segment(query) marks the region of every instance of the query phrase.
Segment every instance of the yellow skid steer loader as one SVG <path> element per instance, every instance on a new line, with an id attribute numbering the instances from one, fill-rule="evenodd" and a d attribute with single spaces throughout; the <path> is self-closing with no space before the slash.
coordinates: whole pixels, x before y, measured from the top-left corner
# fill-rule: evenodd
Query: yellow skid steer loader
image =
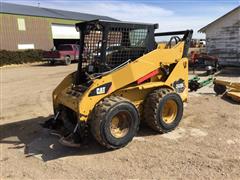
<path id="1" fill-rule="evenodd" d="M 143 121 L 154 130 L 160 133 L 165 133 L 171 131 L 177 127 L 183 115 L 183 102 L 187 100 L 188 94 L 188 62 L 187 55 L 193 31 L 189 30 L 184 31 L 160 33 L 153 33 L 158 26 L 157 24 L 144 24 L 125 22 L 112 22 L 99 20 L 95 20 L 76 24 L 76 28 L 80 33 L 80 53 L 78 67 L 77 71 L 70 74 L 59 84 L 53 92 L 53 106 L 55 117 L 45 122 L 44 127 L 58 129 L 65 132 L 61 141 L 64 145 L 77 145 L 84 139 L 86 132 L 90 132 L 97 141 L 102 145 L 110 149 L 115 149 L 120 148 L 126 145 L 131 141 L 138 131 L 140 120 Z M 155 38 L 160 36 L 171 36 L 170 41 L 167 43 L 157 45 Z"/>

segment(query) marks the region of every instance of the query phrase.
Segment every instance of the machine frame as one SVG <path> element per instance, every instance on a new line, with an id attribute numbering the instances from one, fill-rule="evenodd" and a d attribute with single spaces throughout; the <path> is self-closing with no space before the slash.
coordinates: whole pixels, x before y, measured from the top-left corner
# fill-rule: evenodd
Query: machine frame
<path id="1" fill-rule="evenodd" d="M 141 57 L 132 61 L 113 71 L 111 71 L 100 77 L 93 80 L 91 86 L 82 94 L 80 90 L 76 91 L 75 79 L 78 79 L 76 85 L 80 83 L 78 77 L 83 76 L 82 72 L 81 55 L 80 58 L 77 72 L 71 74 L 65 78 L 53 92 L 53 100 L 55 112 L 58 104 L 63 104 L 79 114 L 80 121 L 87 121 L 90 113 L 98 102 L 105 97 L 111 94 L 120 95 L 124 96 L 123 92 L 125 92 L 127 97 L 132 97 L 131 94 L 133 90 L 144 90 L 144 96 L 153 89 L 158 87 L 165 86 L 174 89 L 173 85 L 176 80 L 176 78 L 184 80 L 185 91 L 180 93 L 183 101 L 187 101 L 188 89 L 188 64 L 187 53 L 193 32 L 191 30 L 179 31 L 160 33 L 154 33 L 155 37 L 159 36 L 184 35 L 183 39 L 178 44 L 171 48 L 163 49 L 157 48 Z M 163 82 L 158 79 L 154 80 L 153 76 L 158 76 L 161 71 L 156 71 L 160 68 L 174 63 L 174 69 L 168 78 Z M 151 79 L 151 83 L 143 82 L 135 84 L 130 84 L 146 78 Z M 99 94 L 96 92 L 96 96 L 92 96 L 93 92 L 100 89 L 106 89 Z M 134 104 L 137 106 L 144 100 L 133 100 Z M 84 23 L 76 24 L 77 27 L 81 27 Z M 80 48 L 80 52 L 82 52 L 84 48 Z M 137 99 L 142 98 L 142 95 L 140 95 Z M 118 24 L 124 25 L 122 22 Z M 152 25 L 153 29 L 156 25 Z"/>
<path id="2" fill-rule="evenodd" d="M 141 24 L 121 22 L 92 21 L 88 22 L 76 24 L 76 28 L 80 30 L 81 37 L 80 46 L 80 57 L 77 71 L 67 76 L 56 88 L 53 92 L 53 107 L 55 116 L 54 121 L 56 122 L 62 112 L 66 110 L 67 117 L 64 121 L 73 125 L 69 130 L 76 134 L 78 129 L 81 131 L 90 124 L 92 133 L 99 142 L 108 148 L 119 148 L 127 144 L 134 136 L 138 128 L 139 120 L 142 119 L 145 112 L 145 120 L 151 115 L 152 121 L 151 126 L 156 130 L 160 132 L 167 132 L 173 130 L 178 124 L 182 118 L 183 108 L 182 102 L 187 101 L 188 91 L 188 60 L 187 55 L 193 32 L 192 30 L 158 33 L 154 34 L 154 30 L 157 26 L 154 24 Z M 85 42 L 83 38 L 87 35 L 85 31 L 87 24 L 97 23 L 101 25 L 103 29 L 101 44 L 101 54 L 100 58 L 97 58 L 104 67 L 106 64 L 106 52 L 109 30 L 112 26 L 123 27 L 127 27 L 131 29 L 142 27 L 148 28 L 145 50 L 143 54 L 138 54 L 138 57 L 130 59 L 124 59 L 124 62 L 113 68 L 96 72 L 89 74 L 87 66 L 83 68 L 83 59 Z M 119 138 L 112 135 L 104 135 L 103 131 L 109 134 L 109 128 L 102 129 L 110 120 L 104 119 L 110 116 L 106 114 L 118 111 L 127 111 L 128 107 L 132 111 L 120 116 L 125 118 L 129 115 L 135 124 L 132 131 L 127 139 L 124 137 Z M 168 43 L 157 44 L 153 38 L 161 36 L 172 36 Z M 159 117 L 159 114 L 154 114 L 157 109 L 170 124 L 163 122 L 163 117 Z M 116 126 L 120 122 L 119 117 L 114 117 L 115 119 L 111 126 Z M 184 35 L 180 39 L 177 35 Z M 146 109 L 150 114 L 146 116 Z M 126 110 L 119 110 L 124 107 Z M 161 120 L 157 122 L 156 118 Z"/>

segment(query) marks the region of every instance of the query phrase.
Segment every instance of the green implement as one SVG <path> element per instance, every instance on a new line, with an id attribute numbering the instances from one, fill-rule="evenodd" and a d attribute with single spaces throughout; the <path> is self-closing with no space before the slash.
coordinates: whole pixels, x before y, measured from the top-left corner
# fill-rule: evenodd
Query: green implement
<path id="1" fill-rule="evenodd" d="M 201 81 L 201 79 L 197 76 L 193 77 L 193 78 L 189 80 L 189 87 L 190 91 L 196 91 L 201 88 L 213 82 L 213 78 L 211 75 L 208 79 Z"/>

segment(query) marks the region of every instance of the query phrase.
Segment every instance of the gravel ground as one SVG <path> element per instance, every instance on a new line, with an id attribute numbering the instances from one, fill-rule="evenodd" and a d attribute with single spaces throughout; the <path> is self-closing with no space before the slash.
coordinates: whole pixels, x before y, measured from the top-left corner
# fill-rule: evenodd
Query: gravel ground
<path id="1" fill-rule="evenodd" d="M 175 131 L 165 134 L 157 134 L 146 127 L 141 127 L 139 133 L 129 145 L 124 148 L 113 151 L 107 151 L 92 139 L 90 139 L 88 144 L 84 145 L 78 149 L 67 148 L 60 145 L 57 137 L 49 135 L 49 131 L 42 129 L 39 124 L 50 117 L 52 113 L 51 97 L 51 93 L 54 87 L 68 74 L 77 68 L 75 63 L 69 66 L 56 66 L 38 65 L 30 65 L 1 68 L 1 104 L 0 127 L 0 137 L 1 155 L 0 160 L 1 168 L 1 178 L 6 179 L 113 179 L 160 179 L 236 179 L 240 179 L 240 105 L 228 99 L 215 96 L 212 90 L 212 86 L 206 87 L 197 92 L 189 93 L 189 101 L 185 105 L 185 110 L 183 119 L 179 126 Z M 239 74 L 234 74 L 230 77 L 224 73 L 218 77 L 240 82 Z"/>

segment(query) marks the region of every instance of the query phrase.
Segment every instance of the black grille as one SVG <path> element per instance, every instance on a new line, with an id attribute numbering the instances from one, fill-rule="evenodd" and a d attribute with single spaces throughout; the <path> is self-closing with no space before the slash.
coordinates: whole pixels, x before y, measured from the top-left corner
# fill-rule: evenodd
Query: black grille
<path id="1" fill-rule="evenodd" d="M 82 46 L 83 44 L 82 53 L 82 64 L 82 68 L 89 73 L 101 73 L 112 69 L 118 66 L 127 61 L 134 60 L 141 56 L 145 53 L 149 51 L 148 41 L 149 37 L 149 26 L 143 26 L 131 25 L 131 26 L 123 24 L 119 26 L 117 23 L 105 24 L 104 25 L 96 22 L 97 23 L 90 23 L 85 25 L 83 31 L 80 35 L 84 36 Z"/>
<path id="2" fill-rule="evenodd" d="M 143 55 L 146 50 L 146 45 L 147 29 L 140 29 L 120 28 L 112 28 L 110 32 L 109 30 L 107 41 L 106 56 L 106 63 L 111 69 L 129 60 L 133 60 Z"/>
<path id="3" fill-rule="evenodd" d="M 97 30 L 97 27 L 94 25 L 89 25 L 86 27 L 86 31 L 84 39 L 84 47 L 82 55 L 82 67 L 84 68 L 91 64 L 93 64 L 98 63 L 100 59 L 96 59 L 101 57 L 101 49 L 103 32 L 102 27 L 99 26 Z"/>

